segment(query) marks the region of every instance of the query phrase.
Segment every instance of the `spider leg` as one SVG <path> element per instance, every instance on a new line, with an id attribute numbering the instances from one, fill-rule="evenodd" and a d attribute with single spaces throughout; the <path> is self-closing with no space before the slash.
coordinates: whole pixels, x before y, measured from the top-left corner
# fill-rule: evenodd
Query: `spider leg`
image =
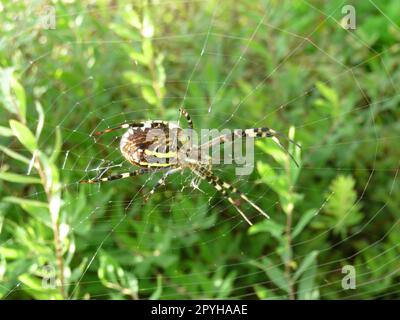
<path id="1" fill-rule="evenodd" d="M 237 195 L 244 200 L 254 208 L 260 213 L 267 218 L 269 218 L 268 214 L 263 211 L 260 207 L 255 204 L 245 195 L 229 184 L 223 181 L 218 177 L 216 176 L 210 171 L 202 167 L 193 170 L 198 175 L 203 179 L 206 180 L 225 196 L 228 200 L 249 224 L 252 225 L 250 221 L 240 208 L 236 204 L 232 198 L 228 195 L 228 191 Z"/>
<path id="2" fill-rule="evenodd" d="M 253 128 L 244 130 L 244 131 L 241 136 L 258 137 L 274 137 L 278 136 L 283 138 L 296 145 L 297 147 L 301 148 L 301 145 L 289 138 L 283 134 L 273 129 L 263 127 L 259 128 Z"/>
<path id="3" fill-rule="evenodd" d="M 297 167 L 299 167 L 299 165 L 292 154 L 288 151 L 288 149 L 283 146 L 277 137 L 277 136 L 282 137 L 290 142 L 294 144 L 298 147 L 301 148 L 301 146 L 297 143 L 296 142 L 277 131 L 269 128 L 256 128 L 252 129 L 247 129 L 243 132 L 245 136 L 254 137 L 271 137 L 274 142 L 283 150 L 288 154 Z"/>
<path id="4" fill-rule="evenodd" d="M 256 138 L 271 138 L 282 149 L 288 154 L 297 167 L 299 167 L 299 165 L 292 154 L 285 148 L 279 140 L 277 136 L 284 138 L 298 147 L 301 148 L 301 146 L 296 142 L 277 131 L 266 127 L 260 128 L 254 128 L 242 130 L 235 130 L 233 133 L 229 134 L 222 135 L 211 140 L 203 144 L 198 148 L 209 148 L 215 145 L 224 143 L 231 142 L 237 138 L 247 137 Z"/>
<path id="5" fill-rule="evenodd" d="M 149 199 L 155 192 L 157 188 L 165 184 L 165 182 L 168 176 L 182 170 L 182 168 L 178 167 L 180 168 L 175 168 L 168 171 L 161 177 L 153 187 L 146 197 L 145 196 L 144 202 L 147 202 Z"/>
<path id="6" fill-rule="evenodd" d="M 106 133 L 107 133 L 121 129 L 126 129 L 130 127 L 143 127 L 145 123 L 141 122 L 135 122 L 133 123 L 125 123 L 115 127 L 106 129 L 102 131 L 95 132 L 92 134 L 90 135 L 97 137 Z"/>
<path id="7" fill-rule="evenodd" d="M 189 114 L 185 109 L 181 108 L 179 110 L 181 115 L 183 115 L 186 119 L 188 123 L 190 129 L 193 129 L 193 123 L 191 118 Z"/>
<path id="8" fill-rule="evenodd" d="M 90 184 L 106 182 L 116 180 L 122 179 L 130 177 L 137 176 L 151 172 L 157 171 L 157 169 L 154 169 L 142 168 L 137 170 L 114 175 L 107 177 L 103 178 L 84 180 L 82 180 L 78 183 L 83 184 Z"/>
<path id="9" fill-rule="evenodd" d="M 124 123 L 115 127 L 106 129 L 105 130 L 92 133 L 91 136 L 93 136 L 97 137 L 106 133 L 112 132 L 121 129 L 127 129 L 131 127 L 139 128 L 142 127 L 146 127 L 148 126 L 152 128 L 163 128 L 168 127 L 168 122 L 166 121 L 156 120 L 154 121 L 141 121 L 129 123 Z"/>

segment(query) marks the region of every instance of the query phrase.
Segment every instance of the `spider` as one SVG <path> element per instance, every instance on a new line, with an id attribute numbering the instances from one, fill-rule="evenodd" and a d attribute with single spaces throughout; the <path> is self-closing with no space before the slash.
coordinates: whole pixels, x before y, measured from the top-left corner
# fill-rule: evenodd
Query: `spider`
<path id="1" fill-rule="evenodd" d="M 120 141 L 120 150 L 125 159 L 129 161 L 132 165 L 139 166 L 137 170 L 113 175 L 106 177 L 83 180 L 79 183 L 90 184 L 112 181 L 159 171 L 166 171 L 154 186 L 145 198 L 145 203 L 160 185 L 164 185 L 168 175 L 187 169 L 191 170 L 195 175 L 211 184 L 230 202 L 248 224 L 253 224 L 238 206 L 238 198 L 242 199 L 268 219 L 269 215 L 235 187 L 215 176 L 212 172 L 210 157 L 206 157 L 206 162 L 198 160 L 200 147 L 208 148 L 215 145 L 231 142 L 236 138 L 248 137 L 255 138 L 262 137 L 271 138 L 288 154 L 298 167 L 295 159 L 279 141 L 278 136 L 283 137 L 292 143 L 300 147 L 297 143 L 274 130 L 269 128 L 256 128 L 241 130 L 236 130 L 230 134 L 224 134 L 217 137 L 200 146 L 187 145 L 187 139 L 184 135 L 181 127 L 173 122 L 158 120 L 154 121 L 141 121 L 130 123 L 125 123 L 113 128 L 94 133 L 95 137 L 121 129 L 127 129 Z M 189 114 L 185 109 L 179 108 L 180 114 L 186 118 L 189 129 L 193 131 L 193 123 Z M 151 130 L 158 130 L 158 134 L 151 135 Z M 173 139 L 171 134 L 176 135 L 177 139 Z M 236 201 L 231 197 L 236 196 Z"/>

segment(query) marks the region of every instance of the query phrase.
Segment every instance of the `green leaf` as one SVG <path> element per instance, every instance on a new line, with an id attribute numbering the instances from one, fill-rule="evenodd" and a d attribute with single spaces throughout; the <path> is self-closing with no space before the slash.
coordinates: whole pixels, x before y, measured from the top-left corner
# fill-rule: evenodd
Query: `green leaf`
<path id="1" fill-rule="evenodd" d="M 290 157 L 291 156 L 287 155 L 288 158 L 287 158 L 290 164 L 290 181 L 291 185 L 293 185 L 297 182 L 301 169 L 301 148 L 296 145 L 293 143 L 289 143 L 288 146 L 288 151 L 293 157 L 298 164 L 299 168 L 296 164 Z M 289 130 L 289 134 L 288 135 L 289 139 L 290 139 L 298 143 L 300 142 L 296 141 L 295 134 L 295 129 L 292 125 Z"/>
<path id="2" fill-rule="evenodd" d="M 37 149 L 37 145 L 36 140 L 30 129 L 23 124 L 15 120 L 10 120 L 10 126 L 14 134 L 20 142 L 23 145 L 32 153 Z"/>
<path id="3" fill-rule="evenodd" d="M 268 258 L 264 258 L 261 263 L 257 261 L 253 261 L 250 263 L 261 269 L 265 272 L 271 281 L 278 287 L 287 293 L 289 292 L 289 288 L 286 277 L 285 278 L 284 272 L 280 269 L 279 269 L 277 265 L 272 262 Z"/>
<path id="4" fill-rule="evenodd" d="M 268 295 L 268 289 L 260 285 L 256 284 L 255 286 L 254 284 L 254 289 L 258 298 L 261 300 L 263 300 L 267 299 Z"/>
<path id="5" fill-rule="evenodd" d="M 49 202 L 49 207 L 52 219 L 54 220 L 52 221 L 57 221 L 58 219 L 61 206 L 61 196 L 60 192 L 52 192 L 52 195 Z"/>
<path id="6" fill-rule="evenodd" d="M 27 158 L 8 148 L 0 145 L 0 150 L 2 151 L 10 157 L 27 164 L 30 164 L 30 159 Z"/>
<path id="7" fill-rule="evenodd" d="M 345 237 L 349 228 L 359 223 L 363 217 L 360 211 L 361 205 L 357 202 L 358 196 L 354 189 L 355 185 L 355 180 L 350 176 L 339 175 L 332 182 L 330 188 L 331 193 L 328 195 L 329 199 L 323 210 L 328 216 L 332 222 L 334 233 L 339 234 L 343 237 Z"/>
<path id="8" fill-rule="evenodd" d="M 0 172 L 0 179 L 5 180 L 11 182 L 29 184 L 40 184 L 41 182 L 41 180 L 39 178 L 22 175 L 13 173 L 5 172 Z"/>
<path id="9" fill-rule="evenodd" d="M 152 84 L 152 80 L 148 78 L 147 78 L 142 74 L 137 71 L 133 72 L 134 71 L 128 71 L 123 74 L 124 78 L 131 82 L 133 84 L 137 84 L 151 86 Z"/>
<path id="10" fill-rule="evenodd" d="M 101 253 L 100 258 L 100 266 L 98 270 L 98 276 L 101 282 L 107 287 L 114 284 L 118 282 L 118 278 L 117 274 L 118 274 L 123 277 L 124 273 L 124 272 L 116 262 L 112 258 L 107 255 Z"/>
<path id="11" fill-rule="evenodd" d="M 314 285 L 317 272 L 317 265 L 315 259 L 314 261 L 311 265 L 303 274 L 299 281 L 297 293 L 298 295 L 298 299 L 303 300 L 319 299 L 319 293 L 318 289 L 314 289 Z"/>
<path id="12" fill-rule="evenodd" d="M 153 88 L 148 86 L 145 86 L 141 88 L 141 90 L 143 97 L 148 103 L 152 105 L 156 105 L 158 100 L 158 99 L 155 93 Z"/>
<path id="13" fill-rule="evenodd" d="M 261 161 L 257 161 L 257 170 L 259 173 L 261 177 L 262 182 L 267 183 L 268 187 L 275 191 L 278 195 L 285 196 L 287 195 L 288 191 L 287 179 L 284 174 L 279 174 L 269 165 L 268 164 Z"/>
<path id="14" fill-rule="evenodd" d="M 147 58 L 141 53 L 135 51 L 131 51 L 129 54 L 130 58 L 135 61 L 143 65 L 147 65 L 149 62 Z"/>
<path id="15" fill-rule="evenodd" d="M 31 289 L 37 290 L 39 291 L 43 290 L 42 284 L 40 280 L 31 276 L 31 275 L 25 273 L 19 276 L 19 280 L 25 285 Z"/>
<path id="16" fill-rule="evenodd" d="M 283 166 L 286 164 L 287 159 L 287 155 L 275 142 L 270 139 L 266 139 L 268 140 L 260 140 L 256 141 L 256 146 L 260 148 L 264 152 L 269 155 L 273 157 L 276 162 Z"/>
<path id="17" fill-rule="evenodd" d="M 158 300 L 160 297 L 162 293 L 162 276 L 163 275 L 159 274 L 157 276 L 157 284 L 156 289 L 151 295 L 149 298 L 149 300 Z"/>
<path id="18" fill-rule="evenodd" d="M 50 228 L 53 228 L 53 226 L 49 212 L 48 206 L 44 207 L 38 206 L 36 204 L 34 205 L 25 202 L 20 204 L 21 208 L 32 216 L 34 219 L 39 221 L 45 225 Z"/>
<path id="19" fill-rule="evenodd" d="M 9 112 L 17 114 L 18 110 L 16 108 L 11 92 L 11 80 L 13 76 L 13 69 L 11 68 L 0 68 L 0 97 L 1 105 L 5 107 Z"/>
<path id="20" fill-rule="evenodd" d="M 27 199 L 10 196 L 9 197 L 5 197 L 1 200 L 8 202 L 17 204 L 21 205 L 26 204 L 32 206 L 49 208 L 47 203 L 34 200 L 29 200 Z"/>
<path id="21" fill-rule="evenodd" d="M 339 105 L 339 99 L 338 95 L 335 90 L 327 86 L 325 83 L 321 82 L 317 82 L 316 85 L 317 89 L 321 92 L 322 96 L 331 104 L 329 106 L 330 110 L 329 110 L 332 115 L 336 115 L 338 111 Z"/>
<path id="22" fill-rule="evenodd" d="M 9 248 L 5 246 L 0 246 L 0 255 L 8 259 L 14 260 L 17 259 L 21 259 L 25 257 L 25 252 L 22 250 L 14 248 Z"/>
<path id="23" fill-rule="evenodd" d="M 142 48 L 143 54 L 148 62 L 148 64 L 152 64 L 152 62 L 154 54 L 153 48 L 151 40 L 147 39 L 145 39 L 142 44 Z"/>
<path id="24" fill-rule="evenodd" d="M 20 114 L 21 120 L 22 118 L 25 122 L 26 116 L 26 98 L 25 91 L 22 85 L 14 78 L 11 84 L 11 86 L 14 91 L 18 102 L 18 107 L 19 105 L 18 113 Z"/>
<path id="25" fill-rule="evenodd" d="M 271 220 L 265 220 L 252 226 L 248 229 L 248 233 L 251 235 L 256 234 L 261 232 L 265 232 L 269 233 L 274 237 L 278 239 L 279 239 L 284 231 L 285 227 Z"/>
<path id="26" fill-rule="evenodd" d="M 39 101 L 36 101 L 35 103 L 35 107 L 38 113 L 38 122 L 36 130 L 36 135 L 35 133 L 36 140 L 38 140 L 42 131 L 44 123 L 44 112 L 42 107 Z"/>
<path id="27" fill-rule="evenodd" d="M 261 300 L 265 300 L 266 299 L 271 300 L 279 298 L 275 295 L 267 288 L 258 284 L 256 284 L 255 286 L 254 284 L 254 289 L 258 298 Z"/>
<path id="28" fill-rule="evenodd" d="M 304 214 L 303 214 L 293 230 L 292 235 L 292 239 L 296 238 L 303 230 L 306 227 L 313 217 L 315 217 L 318 212 L 318 210 L 316 209 L 310 209 Z"/>
<path id="29" fill-rule="evenodd" d="M 26 107 L 26 101 L 25 92 L 23 88 L 14 76 L 14 68 L 0 68 L 0 104 L 4 106 L 9 112 L 19 115 L 23 122 L 25 121 Z"/>
<path id="30" fill-rule="evenodd" d="M 61 151 L 62 145 L 62 139 L 61 130 L 59 126 L 57 126 L 56 129 L 56 137 L 54 147 L 51 155 L 49 160 L 51 163 L 55 163 Z"/>
<path id="31" fill-rule="evenodd" d="M 60 299 L 62 298 L 60 293 L 57 289 L 57 288 L 52 289 L 46 288 L 43 285 L 42 280 L 30 274 L 26 273 L 24 273 L 18 277 L 19 281 L 23 284 L 23 287 L 21 287 L 36 299 L 42 300 L 43 299 L 49 299 L 49 297 L 55 299 Z"/>
<path id="32" fill-rule="evenodd" d="M 143 37 L 146 38 L 152 38 L 154 34 L 154 26 L 149 13 L 149 10 L 144 10 L 143 20 L 142 25 L 142 29 L 141 27 Z M 146 42 L 145 40 L 144 42 Z"/>
<path id="33" fill-rule="evenodd" d="M 165 69 L 163 65 L 164 56 L 161 54 L 160 53 L 157 57 L 156 61 L 157 73 L 157 81 L 160 88 L 164 88 L 165 86 L 166 77 L 166 73 Z"/>
<path id="34" fill-rule="evenodd" d="M 6 260 L 4 256 L 2 255 L 0 255 L 0 281 L 3 281 L 4 280 L 4 276 L 6 272 Z"/>
<path id="35" fill-rule="evenodd" d="M 130 26 L 118 24 L 119 23 L 110 23 L 109 26 L 110 30 L 114 31 L 119 37 L 123 38 L 128 39 L 131 41 L 139 41 L 141 40 L 141 36 L 139 32 L 135 30 L 133 30 Z"/>
<path id="36" fill-rule="evenodd" d="M 51 189 L 53 193 L 59 191 L 60 189 L 59 178 L 59 174 L 57 166 L 53 163 L 50 160 L 44 153 L 39 151 L 37 154 L 43 167 L 44 172 L 46 177 L 47 189 Z"/>
<path id="37" fill-rule="evenodd" d="M 293 280 L 296 281 L 316 260 L 317 254 L 318 256 L 318 251 L 314 250 L 315 251 L 310 252 L 303 260 L 299 267 L 296 271 L 293 277 Z"/>
<path id="38" fill-rule="evenodd" d="M 42 165 L 44 173 L 46 177 L 46 185 L 43 187 L 47 190 L 50 190 L 51 196 L 49 200 L 49 208 L 51 213 L 52 221 L 57 221 L 59 216 L 61 205 L 61 186 L 59 182 L 59 174 L 57 166 L 53 163 L 50 160 L 44 153 L 39 151 L 38 156 Z"/>
<path id="39" fill-rule="evenodd" d="M 14 135 L 13 134 L 12 130 L 6 127 L 2 126 L 0 126 L 0 136 L 10 137 Z"/>
<path id="40" fill-rule="evenodd" d="M 100 255 L 100 266 L 98 270 L 98 276 L 102 284 L 107 287 L 113 289 L 120 291 L 123 295 L 130 295 L 136 298 L 139 290 L 137 278 L 130 273 L 125 272 L 125 270 L 121 267 L 117 261 L 110 256 L 104 253 Z"/>
<path id="41" fill-rule="evenodd" d="M 141 29 L 142 25 L 140 17 L 138 13 L 130 6 L 127 9 L 126 7 L 122 14 L 124 20 L 137 29 Z"/>
<path id="42" fill-rule="evenodd" d="M 217 281 L 218 285 L 218 293 L 216 297 L 216 299 L 222 299 L 228 297 L 234 287 L 233 284 L 236 278 L 237 273 L 235 271 L 231 271 L 227 276 L 223 278 L 222 283 L 221 281 Z"/>

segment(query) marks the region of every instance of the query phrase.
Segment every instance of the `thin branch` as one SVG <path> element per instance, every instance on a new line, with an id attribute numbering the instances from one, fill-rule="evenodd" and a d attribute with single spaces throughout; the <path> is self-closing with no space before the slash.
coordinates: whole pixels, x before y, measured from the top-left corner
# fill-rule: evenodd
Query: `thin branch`
<path id="1" fill-rule="evenodd" d="M 57 218 L 51 215 L 52 219 L 52 225 L 54 241 L 55 251 L 59 276 L 60 284 L 60 292 L 63 299 L 67 298 L 66 297 L 65 292 L 64 282 L 65 284 L 64 277 L 64 266 L 62 256 L 62 249 L 61 242 L 59 236 L 60 233 Z M 38 172 L 47 197 L 48 203 L 50 203 L 52 199 L 52 194 L 51 190 L 48 186 L 47 179 L 45 174 L 41 163 L 36 155 L 34 155 L 35 159 L 35 167 Z"/>

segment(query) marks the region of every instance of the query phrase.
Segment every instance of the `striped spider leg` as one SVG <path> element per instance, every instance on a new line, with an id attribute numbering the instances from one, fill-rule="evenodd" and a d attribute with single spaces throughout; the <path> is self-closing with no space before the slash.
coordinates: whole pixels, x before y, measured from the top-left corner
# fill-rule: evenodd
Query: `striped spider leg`
<path id="1" fill-rule="evenodd" d="M 169 176 L 175 173 L 183 170 L 183 168 L 179 167 L 178 168 L 174 168 L 169 170 L 160 178 L 147 195 L 144 199 L 144 202 L 147 202 L 151 196 L 155 193 L 156 189 L 163 185 L 165 185 L 165 182 L 168 177 Z"/>
<path id="2" fill-rule="evenodd" d="M 249 225 L 252 225 L 252 223 L 244 213 L 237 205 L 233 199 L 228 193 L 229 192 L 238 196 L 244 200 L 264 216 L 269 219 L 270 218 L 267 213 L 266 213 L 258 206 L 251 201 L 245 194 L 241 193 L 238 189 L 216 176 L 209 170 L 203 166 L 195 165 L 192 167 L 192 171 L 202 179 L 205 180 L 218 190 L 235 208 Z"/>
<path id="3" fill-rule="evenodd" d="M 282 144 L 277 137 L 281 137 L 296 145 L 297 147 L 301 148 L 301 146 L 296 142 L 277 131 L 276 130 L 264 127 L 259 128 L 252 128 L 243 130 L 236 130 L 232 133 L 219 136 L 209 141 L 198 147 L 199 148 L 206 148 L 206 149 L 218 144 L 222 144 L 226 143 L 231 142 L 238 138 L 248 137 L 253 138 L 271 138 L 281 149 L 285 151 L 296 165 L 298 167 L 300 166 L 292 154 Z"/>
<path id="4" fill-rule="evenodd" d="M 189 114 L 185 109 L 181 108 L 179 110 L 181 115 L 183 115 L 187 121 L 188 123 L 189 128 L 192 129 L 193 129 L 193 123 L 191 118 Z"/>
<path id="5" fill-rule="evenodd" d="M 102 131 L 97 131 L 90 135 L 93 136 L 97 137 L 106 133 L 108 133 L 121 129 L 127 129 L 131 127 L 142 127 L 144 126 L 144 122 L 136 122 L 132 123 L 124 123 L 115 127 L 106 129 Z"/>
<path id="6" fill-rule="evenodd" d="M 142 175 L 153 172 L 162 171 L 160 169 L 140 168 L 134 171 L 126 172 L 109 176 L 108 177 L 91 179 L 85 180 L 80 180 L 79 183 L 84 184 L 93 184 L 106 182 L 123 179 L 130 177 L 132 177 Z"/>

